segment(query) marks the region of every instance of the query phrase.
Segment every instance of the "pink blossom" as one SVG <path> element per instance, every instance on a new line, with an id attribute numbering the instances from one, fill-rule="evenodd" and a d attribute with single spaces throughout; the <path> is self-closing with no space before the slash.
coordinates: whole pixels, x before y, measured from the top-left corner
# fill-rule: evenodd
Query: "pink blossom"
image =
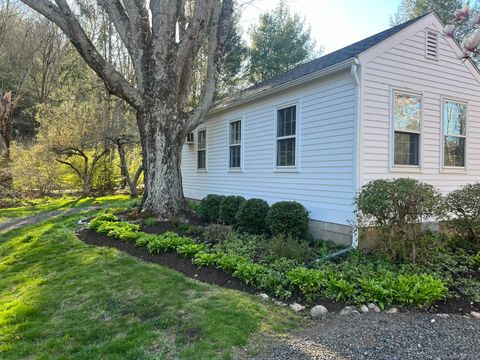
<path id="1" fill-rule="evenodd" d="M 442 34 L 445 36 L 453 38 L 455 34 L 456 30 L 456 28 L 455 26 L 450 24 L 451 25 L 446 25 L 442 31 Z"/>
<path id="2" fill-rule="evenodd" d="M 464 40 L 462 45 L 464 49 L 470 52 L 474 52 L 480 45 L 480 30 L 477 30 Z"/>
<path id="3" fill-rule="evenodd" d="M 466 59 L 470 58 L 471 54 L 471 52 L 465 49 L 462 49 L 462 54 L 458 55 L 457 58 L 462 60 L 466 60 Z"/>
<path id="4" fill-rule="evenodd" d="M 462 21 L 464 20 L 468 17 L 470 13 L 468 5 L 465 5 L 463 9 L 459 9 L 455 10 L 454 15 L 456 21 Z"/>
<path id="5" fill-rule="evenodd" d="M 472 17 L 471 22 L 474 26 L 479 26 L 480 24 L 480 13 L 478 12 Z"/>

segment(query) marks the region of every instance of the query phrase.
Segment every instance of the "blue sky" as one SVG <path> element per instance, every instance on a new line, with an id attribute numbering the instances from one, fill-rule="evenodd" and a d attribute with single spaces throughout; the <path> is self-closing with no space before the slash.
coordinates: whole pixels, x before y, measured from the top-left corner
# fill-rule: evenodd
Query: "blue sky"
<path id="1" fill-rule="evenodd" d="M 288 6 L 294 11 L 304 16 L 312 29 L 312 35 L 318 43 L 324 46 L 325 53 L 328 53 L 386 29 L 389 27 L 390 15 L 394 13 L 398 6 L 400 0 L 287 0 Z M 279 0 L 255 0 L 246 2 L 242 17 L 242 25 L 246 29 L 257 20 L 260 13 L 275 8 Z"/>

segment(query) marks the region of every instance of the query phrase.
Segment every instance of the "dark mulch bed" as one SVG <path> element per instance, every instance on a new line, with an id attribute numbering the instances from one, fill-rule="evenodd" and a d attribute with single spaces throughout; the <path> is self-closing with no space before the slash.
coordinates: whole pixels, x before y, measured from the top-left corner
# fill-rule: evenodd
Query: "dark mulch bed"
<path id="1" fill-rule="evenodd" d="M 170 268 L 178 271 L 189 277 L 211 284 L 219 285 L 226 288 L 243 291 L 249 293 L 254 294 L 258 292 L 255 288 L 245 285 L 238 279 L 220 269 L 208 268 L 200 268 L 193 264 L 190 258 L 184 258 L 173 252 L 154 254 L 150 254 L 146 249 L 138 247 L 133 243 L 113 239 L 88 229 L 78 232 L 78 237 L 83 241 L 92 245 L 113 247 L 126 252 L 143 260 L 154 263 L 166 266 Z"/>

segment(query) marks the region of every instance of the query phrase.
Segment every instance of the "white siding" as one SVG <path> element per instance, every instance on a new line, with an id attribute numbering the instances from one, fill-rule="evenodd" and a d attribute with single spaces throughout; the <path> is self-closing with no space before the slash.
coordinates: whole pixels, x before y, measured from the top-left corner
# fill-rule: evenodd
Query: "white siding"
<path id="1" fill-rule="evenodd" d="M 354 172 L 355 114 L 355 86 L 349 73 L 344 72 L 296 89 L 291 89 L 263 100 L 249 103 L 216 116 L 206 121 L 207 135 L 207 172 L 196 172 L 196 145 L 184 145 L 182 166 L 184 190 L 187 197 L 199 199 L 210 193 L 223 194 L 238 194 L 247 198 L 260 197 L 271 203 L 283 200 L 294 200 L 303 203 L 311 213 L 311 219 L 343 224 L 352 219 L 352 198 L 355 186 Z M 297 153 L 298 161 L 298 172 L 285 172 L 275 171 L 275 115 L 277 107 L 289 103 L 297 103 L 297 120 L 299 124 L 297 139 L 299 147 Z M 228 172 L 228 122 L 235 119 L 243 119 L 242 144 L 243 172 Z"/>
<path id="2" fill-rule="evenodd" d="M 462 61 L 456 58 L 457 54 L 447 40 L 440 35 L 438 39 L 438 60 L 425 58 L 425 29 L 439 27 L 439 23 L 435 19 L 416 30 L 409 36 L 389 48 L 382 48 L 375 57 L 371 56 L 365 64 L 360 56 L 362 70 L 362 117 L 359 186 L 371 180 L 381 178 L 410 177 L 429 182 L 444 192 L 448 192 L 466 183 L 480 180 L 480 86 L 477 79 Z M 391 115 L 393 89 L 414 91 L 423 94 L 423 108 L 420 158 L 421 166 L 420 171 L 397 171 L 391 165 L 393 146 Z M 466 171 L 457 170 L 453 171 L 443 169 L 442 158 L 442 96 L 468 101 Z"/>

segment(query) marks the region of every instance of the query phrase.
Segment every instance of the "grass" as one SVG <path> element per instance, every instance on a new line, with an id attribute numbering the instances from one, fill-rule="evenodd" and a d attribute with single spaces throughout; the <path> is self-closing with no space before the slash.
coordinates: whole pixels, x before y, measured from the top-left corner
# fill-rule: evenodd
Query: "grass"
<path id="1" fill-rule="evenodd" d="M 231 358 L 235 347 L 244 347 L 253 334 L 259 334 L 284 332 L 298 324 L 299 320 L 287 310 L 264 304 L 250 295 L 197 282 L 165 267 L 147 263 L 114 249 L 89 246 L 80 241 L 73 231 L 79 219 L 86 214 L 57 217 L 22 229 L 14 230 L 0 236 L 0 359 L 32 358 L 41 359 L 224 359 Z"/>
<path id="2" fill-rule="evenodd" d="M 67 209 L 75 207 L 102 206 L 122 206 L 129 205 L 134 202 L 138 202 L 138 199 L 133 199 L 127 195 L 116 195 L 93 198 L 94 197 L 83 198 L 67 196 L 56 198 L 43 198 L 27 201 L 25 206 L 0 209 L 0 222 L 8 220 L 51 211 Z"/>

